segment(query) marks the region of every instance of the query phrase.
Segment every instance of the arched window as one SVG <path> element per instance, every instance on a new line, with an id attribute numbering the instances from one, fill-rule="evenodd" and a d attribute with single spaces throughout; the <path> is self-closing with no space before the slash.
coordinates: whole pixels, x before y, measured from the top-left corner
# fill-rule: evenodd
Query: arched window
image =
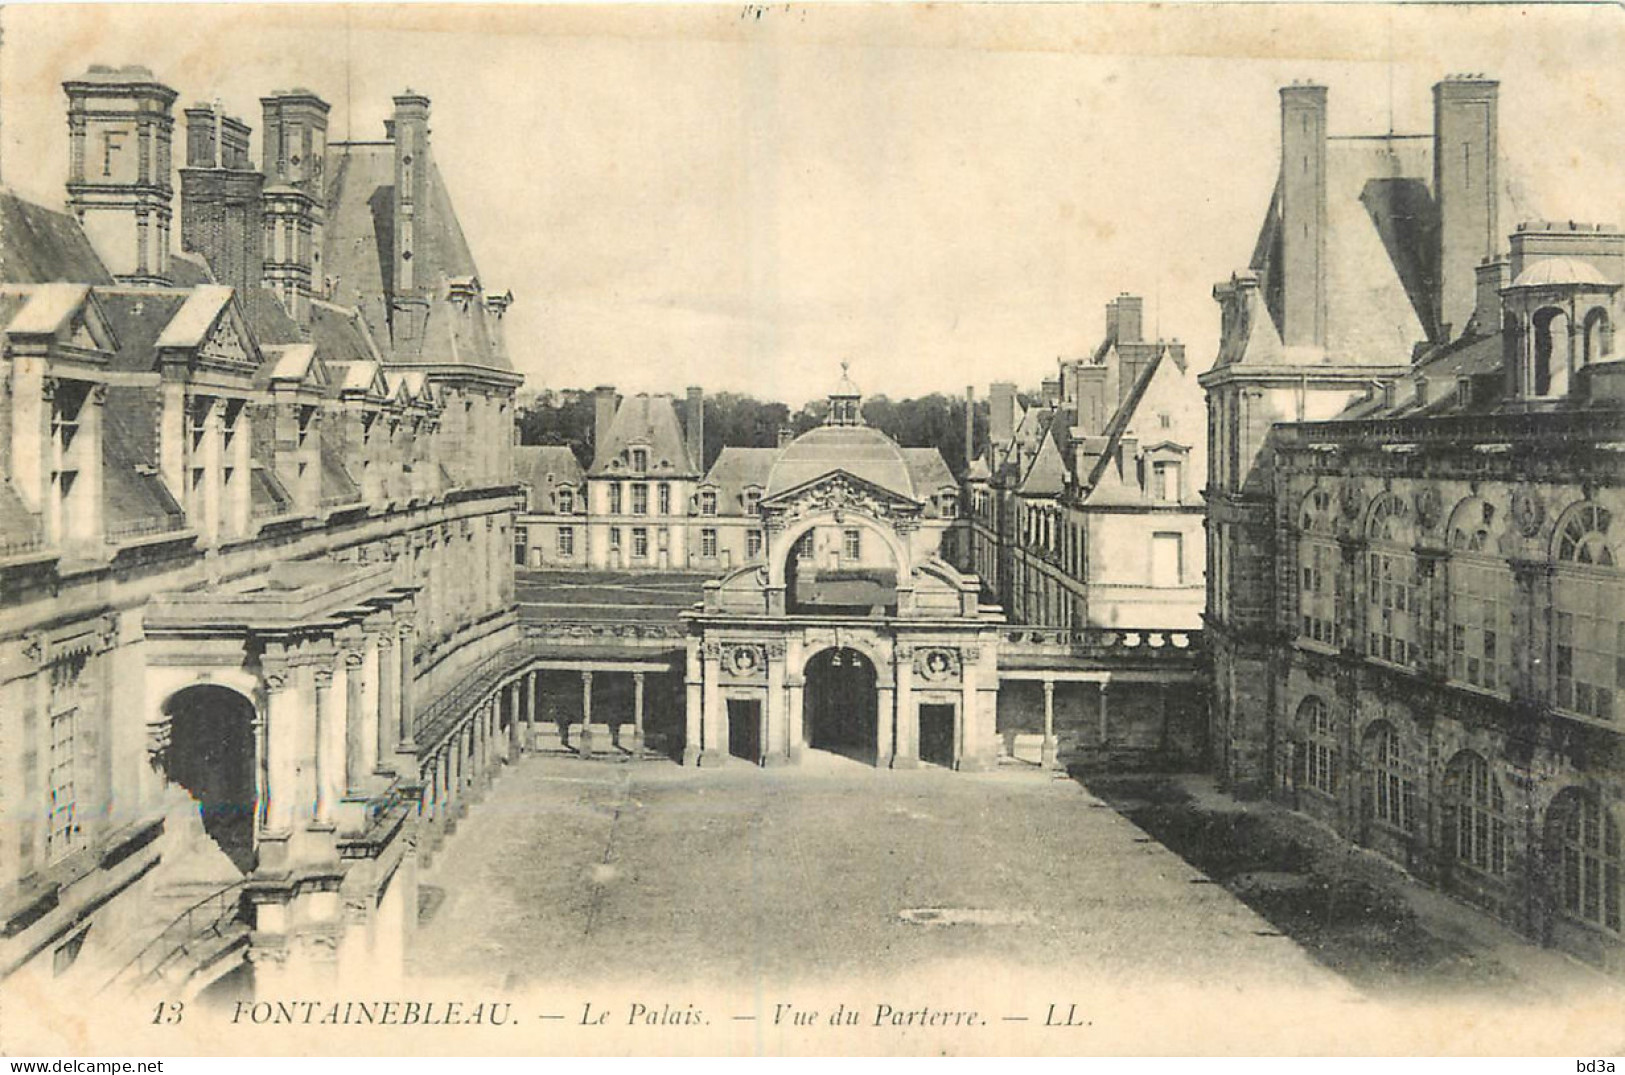
<path id="1" fill-rule="evenodd" d="M 1409 551 L 1414 541 L 1404 502 L 1394 495 L 1389 494 L 1379 498 L 1373 506 L 1368 531 L 1371 544 L 1367 554 L 1367 653 L 1374 658 L 1409 667 L 1420 666 L 1421 660 L 1417 614 L 1415 556 Z"/>
<path id="2" fill-rule="evenodd" d="M 1618 933 L 1621 929 L 1621 830 L 1613 813 L 1597 795 L 1577 789 L 1567 789 L 1553 803 L 1549 834 L 1560 860 L 1557 880 L 1559 910 L 1566 918 Z"/>
<path id="3" fill-rule="evenodd" d="M 1569 357 L 1569 319 L 1560 309 L 1548 307 L 1536 312 L 1531 321 L 1534 335 L 1533 344 L 1534 377 L 1533 391 L 1536 396 L 1562 396 L 1568 392 Z"/>
<path id="4" fill-rule="evenodd" d="M 1301 638 L 1329 646 L 1341 645 L 1341 608 L 1342 598 L 1339 548 L 1333 539 L 1331 497 L 1326 490 L 1315 490 L 1306 497 L 1300 516 L 1299 571 L 1298 583 L 1299 633 Z"/>
<path id="5" fill-rule="evenodd" d="M 1458 864 L 1495 877 L 1505 874 L 1508 836 L 1504 795 L 1483 757 L 1472 751 L 1462 751 L 1456 755 L 1447 768 L 1444 789 L 1445 837 L 1452 856 Z"/>
<path id="6" fill-rule="evenodd" d="M 1368 728 L 1364 738 L 1362 753 L 1369 773 L 1373 817 L 1378 823 L 1406 832 L 1416 831 L 1417 822 L 1416 787 L 1414 777 L 1398 733 L 1387 721 L 1376 721 Z"/>
<path id="7" fill-rule="evenodd" d="M 1600 360 L 1612 354 L 1613 350 L 1612 327 L 1607 311 L 1600 306 L 1591 310 L 1586 316 L 1583 323 L 1582 351 L 1582 362 L 1587 365 Z"/>
<path id="8" fill-rule="evenodd" d="M 1319 696 L 1309 696 L 1301 702 L 1298 711 L 1298 724 L 1304 735 L 1304 750 L 1303 773 L 1305 786 L 1328 795 L 1336 794 L 1338 775 L 1338 754 L 1335 723 L 1329 706 Z"/>
<path id="9" fill-rule="evenodd" d="M 1574 713 L 1602 720 L 1614 719 L 1617 694 L 1625 687 L 1625 592 L 1610 541 L 1611 512 L 1593 503 L 1584 503 L 1566 514 L 1557 529 L 1555 553 L 1559 569 L 1554 579 L 1553 684 L 1556 706 Z"/>
<path id="10" fill-rule="evenodd" d="M 1494 554 L 1490 534 L 1495 509 L 1487 502 L 1476 497 L 1463 501 L 1452 514 L 1449 527 L 1451 557 L 1447 567 L 1451 650 L 1450 677 L 1459 682 L 1504 694 L 1510 689 L 1512 575 L 1505 561 Z"/>

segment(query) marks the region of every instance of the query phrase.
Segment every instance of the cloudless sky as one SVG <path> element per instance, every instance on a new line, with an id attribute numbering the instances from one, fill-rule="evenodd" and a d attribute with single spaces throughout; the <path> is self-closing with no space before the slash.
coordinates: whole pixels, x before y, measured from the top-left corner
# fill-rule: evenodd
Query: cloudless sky
<path id="1" fill-rule="evenodd" d="M 181 160 L 181 107 L 218 97 L 260 135 L 260 94 L 301 85 L 331 101 L 331 138 L 380 139 L 391 96 L 409 87 L 432 97 L 432 144 L 488 287 L 515 291 L 508 327 L 511 354 L 533 388 L 617 383 L 624 391 L 677 390 L 689 383 L 799 402 L 825 393 L 845 357 L 863 390 L 904 396 L 1008 378 L 1034 386 L 1060 356 L 1085 352 L 1102 335 L 1103 305 L 1121 290 L 1145 295 L 1147 329 L 1185 340 L 1199 366 L 1212 362 L 1219 322 L 1210 287 L 1247 261 L 1278 170 L 1278 86 L 1299 78 L 1329 85 L 1331 134 L 1431 130 L 1431 84 L 1450 72 L 1481 72 L 1501 79 L 1501 150 L 1511 196 L 1501 220 L 1625 218 L 1622 9 L 1616 6 L 1506 7 L 1252 4 L 731 7 L 348 6 L 10 6 L 5 7 L 0 89 L 4 181 L 26 197 L 60 205 L 68 155 L 61 82 L 95 63 L 141 63 L 178 90 L 176 160 Z"/>

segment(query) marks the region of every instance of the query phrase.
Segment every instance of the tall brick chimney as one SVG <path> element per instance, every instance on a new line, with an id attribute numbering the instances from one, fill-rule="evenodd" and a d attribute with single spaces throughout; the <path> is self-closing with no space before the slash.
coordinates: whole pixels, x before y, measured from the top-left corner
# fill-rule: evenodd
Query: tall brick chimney
<path id="1" fill-rule="evenodd" d="M 429 237 L 428 214 L 428 180 L 431 163 L 428 122 L 430 98 L 409 91 L 393 98 L 394 113 L 389 125 L 395 152 L 394 243 L 393 292 L 396 297 L 418 295 L 433 282 L 421 279 L 415 263 L 432 264 L 432 260 L 425 261 Z"/>
<path id="2" fill-rule="evenodd" d="M 1141 342 L 1143 335 L 1143 298 L 1123 293 L 1106 305 L 1106 323 L 1107 337 L 1115 342 L 1132 343 Z"/>
<path id="3" fill-rule="evenodd" d="M 326 147 L 328 104 L 308 90 L 278 91 L 261 100 L 264 125 L 262 166 L 268 179 L 263 191 L 265 284 L 278 294 L 291 317 L 303 325 L 309 325 L 311 297 L 325 294 L 320 258 L 325 220 L 322 170 Z"/>
<path id="4" fill-rule="evenodd" d="M 1281 260 L 1281 337 L 1286 346 L 1325 346 L 1327 307 L 1325 244 L 1327 194 L 1326 181 L 1326 143 L 1327 91 L 1323 85 L 1296 84 L 1280 88 L 1282 129 L 1280 187 Z"/>
<path id="5" fill-rule="evenodd" d="M 1014 383 L 1004 382 L 994 382 L 990 387 L 989 441 L 997 445 L 1007 444 L 1013 436 L 1014 429 L 1016 398 L 1016 389 Z"/>
<path id="6" fill-rule="evenodd" d="M 608 462 L 601 456 L 616 412 L 616 394 L 614 386 L 602 385 L 594 389 L 594 459 L 596 466 Z"/>
<path id="7" fill-rule="evenodd" d="M 1494 258 L 1499 244 L 1497 192 L 1498 188 L 1498 82 L 1478 76 L 1452 76 L 1434 85 L 1434 190 L 1440 221 L 1438 319 L 1445 336 L 1462 334 L 1477 304 L 1475 280 L 1478 266 L 1487 258 Z"/>
<path id="8" fill-rule="evenodd" d="M 701 475 L 705 473 L 704 446 L 704 413 L 703 392 L 700 387 L 691 386 L 687 389 L 685 435 L 686 433 L 686 448 L 692 464 Z"/>
<path id="9" fill-rule="evenodd" d="M 264 274 L 264 234 L 261 203 L 264 177 L 249 163 L 250 127 L 212 106 L 198 105 L 186 109 L 186 160 L 181 172 L 181 249 L 202 256 L 217 280 L 235 289 L 244 303 L 260 289 Z"/>

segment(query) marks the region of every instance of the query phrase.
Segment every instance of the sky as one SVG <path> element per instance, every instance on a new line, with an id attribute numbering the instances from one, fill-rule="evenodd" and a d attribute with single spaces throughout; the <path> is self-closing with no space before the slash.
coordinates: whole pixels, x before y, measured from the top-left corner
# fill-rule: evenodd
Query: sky
<path id="1" fill-rule="evenodd" d="M 1121 291 L 1145 296 L 1147 330 L 1183 340 L 1198 368 L 1212 363 L 1220 318 L 1210 288 L 1248 260 L 1278 171 L 1278 86 L 1301 79 L 1328 85 L 1331 134 L 1431 131 L 1431 85 L 1447 73 L 1480 72 L 1501 80 L 1501 151 L 1510 194 L 1501 219 L 1625 220 L 1625 125 L 1619 93 L 1625 9 L 1615 6 L 1490 7 L 1352 4 L 653 6 L 9 5 L 0 13 L 0 178 L 24 197 L 59 206 L 68 162 L 62 83 L 94 63 L 141 63 L 180 92 L 180 107 L 217 98 L 259 132 L 259 96 L 277 88 L 308 87 L 332 102 L 331 138 L 379 139 L 392 95 L 409 87 L 432 98 L 431 143 L 488 288 L 513 290 L 508 348 L 531 389 L 614 383 L 624 391 L 737 390 L 798 405 L 833 385 L 843 359 L 863 391 L 903 397 L 1008 379 L 1035 386 L 1060 357 L 1088 352 L 1103 334 L 1103 305 Z"/>

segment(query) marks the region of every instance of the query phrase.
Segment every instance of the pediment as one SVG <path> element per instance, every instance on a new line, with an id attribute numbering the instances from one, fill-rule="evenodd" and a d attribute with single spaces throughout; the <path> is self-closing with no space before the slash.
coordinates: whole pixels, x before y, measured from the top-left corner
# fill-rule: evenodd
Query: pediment
<path id="1" fill-rule="evenodd" d="M 199 349 L 199 357 L 206 361 L 240 365 L 250 364 L 254 362 L 242 331 L 230 314 L 229 307 L 223 307 L 222 312 Z"/>
<path id="2" fill-rule="evenodd" d="M 829 512 L 839 513 L 849 510 L 879 518 L 917 515 L 921 509 L 921 503 L 843 470 L 837 469 L 800 485 L 781 491 L 761 500 L 760 505 L 764 513 L 794 517 Z"/>

